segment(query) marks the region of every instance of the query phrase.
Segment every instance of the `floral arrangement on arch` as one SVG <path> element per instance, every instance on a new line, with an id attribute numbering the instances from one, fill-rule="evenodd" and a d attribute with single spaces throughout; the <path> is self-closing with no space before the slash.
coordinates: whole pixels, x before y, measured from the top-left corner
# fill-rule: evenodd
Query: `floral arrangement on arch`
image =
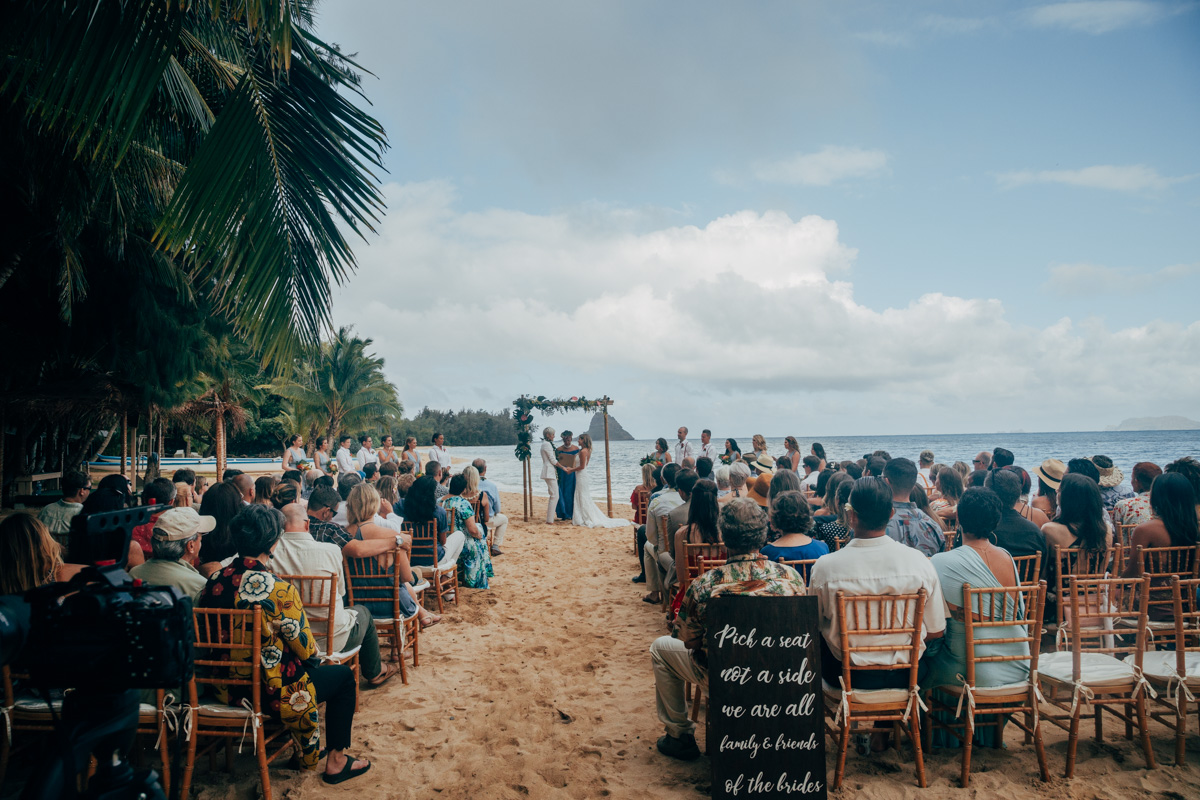
<path id="1" fill-rule="evenodd" d="M 556 398 L 547 398 L 543 396 L 532 397 L 524 395 L 513 401 L 513 417 L 517 432 L 518 441 L 515 450 L 516 457 L 523 462 L 532 458 L 532 445 L 533 435 L 537 428 L 533 423 L 534 416 L 533 411 L 538 410 L 547 415 L 559 412 L 579 410 L 586 411 L 601 411 L 607 415 L 607 408 L 602 399 L 589 399 L 585 397 L 572 397 L 568 399 Z"/>

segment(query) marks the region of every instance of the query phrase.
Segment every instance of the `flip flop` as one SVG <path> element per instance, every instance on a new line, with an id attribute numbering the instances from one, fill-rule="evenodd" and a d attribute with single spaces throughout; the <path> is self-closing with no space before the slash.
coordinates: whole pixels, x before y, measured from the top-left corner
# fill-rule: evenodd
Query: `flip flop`
<path id="1" fill-rule="evenodd" d="M 427 623 L 423 622 L 419 623 L 421 630 L 425 630 L 440 623 L 443 620 L 439 617 Z"/>
<path id="2" fill-rule="evenodd" d="M 357 769 L 353 769 L 353 765 L 357 758 L 347 754 L 347 761 L 345 766 L 341 771 L 332 774 L 328 773 L 324 773 L 322 778 L 325 783 L 333 785 L 338 784 L 352 779 L 366 772 L 370 769 L 371 764 L 367 761 L 367 766 Z"/>
<path id="3" fill-rule="evenodd" d="M 661 601 L 658 599 L 654 599 L 649 595 L 642 598 L 643 602 L 651 604 L 659 604 Z"/>
<path id="4" fill-rule="evenodd" d="M 399 668 L 390 662 L 385 664 L 381 673 L 373 678 L 366 679 L 364 689 L 374 689 L 382 686 L 399 672 Z"/>

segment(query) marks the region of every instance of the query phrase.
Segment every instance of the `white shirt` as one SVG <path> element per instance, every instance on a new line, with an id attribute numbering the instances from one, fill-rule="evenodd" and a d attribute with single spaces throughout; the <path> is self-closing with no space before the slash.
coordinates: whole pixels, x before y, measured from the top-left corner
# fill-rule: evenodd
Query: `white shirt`
<path id="1" fill-rule="evenodd" d="M 272 570 L 279 575 L 336 575 L 333 646 L 335 651 L 342 651 L 357 618 L 356 612 L 343 606 L 342 595 L 346 588 L 342 555 L 337 545 L 318 542 L 306 531 L 284 531 L 271 559 Z M 314 619 L 310 607 L 308 618 L 310 627 L 320 649 L 325 649 L 326 621 Z M 325 612 L 318 609 L 317 614 L 323 617 Z"/>
<path id="2" fill-rule="evenodd" d="M 360 469 L 364 468 L 367 464 L 378 463 L 378 456 L 375 450 L 362 446 L 356 454 Z"/>
<path id="3" fill-rule="evenodd" d="M 923 633 L 920 653 L 925 652 L 924 633 L 944 631 L 948 612 L 936 572 L 927 557 L 919 551 L 899 543 L 885 535 L 871 539 L 852 539 L 839 550 L 817 560 L 810 575 L 809 593 L 818 598 L 821 632 L 834 656 L 841 661 L 842 656 L 836 597 L 839 589 L 849 596 L 915 594 L 921 587 L 927 590 L 927 596 L 923 619 Z M 854 664 L 895 664 L 908 660 L 904 653 L 854 653 Z M 891 645 L 906 646 L 909 640 L 906 634 L 853 636 L 853 644 Z"/>
<path id="4" fill-rule="evenodd" d="M 716 444 L 710 441 L 707 445 L 701 445 L 700 452 L 700 457 L 706 457 L 713 461 L 714 467 L 720 465 L 719 452 Z"/>
<path id="5" fill-rule="evenodd" d="M 691 444 L 686 439 L 674 445 L 673 458 L 675 463 L 681 466 L 684 458 L 693 457 L 694 455 Z"/>
<path id="6" fill-rule="evenodd" d="M 427 457 L 427 461 L 435 461 L 439 463 L 443 469 L 449 469 L 452 465 L 452 460 L 447 448 L 435 445 L 428 450 Z"/>
<path id="7" fill-rule="evenodd" d="M 667 516 L 669 512 L 683 505 L 683 501 L 676 489 L 668 489 L 650 502 L 647 511 L 646 531 L 647 539 L 656 544 L 660 551 L 669 552 L 674 548 L 667 546 L 658 532 L 658 517 Z"/>
<path id="8" fill-rule="evenodd" d="M 801 480 L 801 488 L 811 487 L 815 489 L 821 474 L 815 470 Z"/>
<path id="9" fill-rule="evenodd" d="M 927 491 L 933 488 L 933 482 L 930 476 L 931 468 L 920 468 L 918 471 L 918 484 Z"/>
<path id="10" fill-rule="evenodd" d="M 342 447 L 337 450 L 336 455 L 336 459 L 338 466 L 340 472 L 344 474 L 351 472 L 357 472 L 358 468 L 348 448 Z"/>

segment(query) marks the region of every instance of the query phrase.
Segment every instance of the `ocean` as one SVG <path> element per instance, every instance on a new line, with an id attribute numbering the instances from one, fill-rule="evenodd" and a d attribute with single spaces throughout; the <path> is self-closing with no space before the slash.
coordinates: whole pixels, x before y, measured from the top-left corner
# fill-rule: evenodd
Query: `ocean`
<path id="1" fill-rule="evenodd" d="M 924 435 L 882 436 L 798 437 L 804 455 L 814 441 L 821 443 L 831 461 L 854 460 L 877 450 L 885 450 L 894 457 L 906 457 L 916 461 L 921 450 L 932 449 L 937 461 L 950 465 L 959 459 L 969 464 L 978 452 L 1004 446 L 1015 454 L 1016 464 L 1030 471 L 1047 458 L 1058 458 L 1065 462 L 1071 458 L 1101 454 L 1109 456 L 1128 478 L 1135 462 L 1150 461 L 1162 466 L 1178 458 L 1191 455 L 1200 458 L 1200 431 L 1168 431 L 1134 432 L 1102 432 Z M 614 502 L 626 502 L 640 479 L 639 460 L 654 449 L 654 440 L 612 442 L 612 486 Z M 519 492 L 522 484 L 520 467 L 512 446 L 474 447 L 456 447 L 450 441 L 448 445 L 454 458 L 484 458 L 488 463 L 488 476 L 505 491 Z M 605 498 L 604 461 L 604 444 L 598 440 L 592 466 L 592 496 L 598 500 Z M 547 496 L 544 482 L 536 477 L 541 470 L 536 441 L 534 455 L 534 494 Z M 769 454 L 778 457 L 784 453 L 783 437 L 767 437 Z M 734 437 L 744 452 L 751 449 L 751 435 Z M 724 438 L 714 438 L 723 451 Z"/>

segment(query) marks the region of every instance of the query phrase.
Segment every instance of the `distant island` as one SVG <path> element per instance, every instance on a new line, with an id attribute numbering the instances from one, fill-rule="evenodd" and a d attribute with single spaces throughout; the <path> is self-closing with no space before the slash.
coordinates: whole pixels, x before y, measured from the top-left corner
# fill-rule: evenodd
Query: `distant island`
<path id="1" fill-rule="evenodd" d="M 1171 430 L 1200 430 L 1200 421 L 1193 420 L 1182 416 L 1163 416 L 1161 417 L 1152 417 L 1130 418 L 1123 421 L 1118 425 L 1105 427 L 1105 431 L 1148 431 Z"/>
<path id="2" fill-rule="evenodd" d="M 609 441 L 634 441 L 635 437 L 627 432 L 611 414 L 607 417 L 609 421 Z M 588 431 L 589 436 L 596 441 L 604 441 L 604 415 L 600 412 L 596 412 L 591 421 Z"/>

